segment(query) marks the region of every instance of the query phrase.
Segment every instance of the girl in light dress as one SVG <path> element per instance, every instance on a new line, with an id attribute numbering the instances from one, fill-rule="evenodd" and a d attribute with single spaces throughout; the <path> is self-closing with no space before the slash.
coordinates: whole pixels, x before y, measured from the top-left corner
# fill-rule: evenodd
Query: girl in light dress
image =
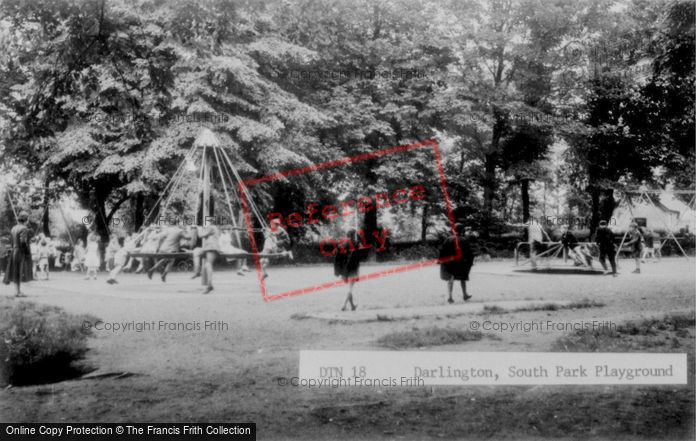
<path id="1" fill-rule="evenodd" d="M 74 247 L 73 252 L 73 258 L 71 266 L 71 270 L 81 272 L 84 270 L 85 252 L 85 247 L 82 239 L 78 239 Z"/>
<path id="2" fill-rule="evenodd" d="M 97 272 L 99 268 L 100 264 L 99 246 L 97 237 L 94 233 L 88 234 L 88 240 L 86 248 L 85 257 L 85 266 L 87 267 L 86 280 L 92 275 L 93 279 L 96 280 Z"/>
<path id="3" fill-rule="evenodd" d="M 30 244 L 30 250 L 32 262 L 32 280 L 38 280 L 37 270 L 39 265 L 39 246 L 40 237 L 36 237 L 31 239 Z"/>
<path id="4" fill-rule="evenodd" d="M 110 240 L 105 252 L 106 267 L 107 271 L 111 271 L 115 266 L 115 258 L 117 251 L 122 247 L 119 243 L 118 237 L 115 235 L 110 236 Z"/>
<path id="5" fill-rule="evenodd" d="M 44 281 L 49 279 L 49 265 L 50 247 L 46 239 L 42 239 L 38 249 L 39 263 L 39 273 L 42 277 Z"/>

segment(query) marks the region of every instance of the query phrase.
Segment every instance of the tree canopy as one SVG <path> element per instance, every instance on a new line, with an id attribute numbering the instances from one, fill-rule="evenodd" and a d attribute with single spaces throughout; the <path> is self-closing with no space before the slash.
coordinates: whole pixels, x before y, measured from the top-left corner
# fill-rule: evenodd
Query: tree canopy
<path id="1" fill-rule="evenodd" d="M 461 217 L 488 234 L 497 225 L 530 218 L 532 185 L 553 180 L 552 155 L 567 158 L 561 170 L 570 199 L 582 201 L 594 220 L 610 217 L 615 205 L 613 190 L 643 183 L 694 188 L 695 76 L 695 21 L 693 1 L 524 0 L 389 0 L 384 2 L 307 0 L 299 2 L 157 0 L 0 0 L 0 40 L 5 48 L 0 56 L 0 153 L 5 172 L 24 170 L 47 186 L 73 189 L 83 206 L 95 212 L 98 231 L 107 236 L 111 217 L 126 203 L 142 219 L 171 177 L 203 126 L 215 131 L 243 176 L 252 177 L 429 138 L 440 139 L 451 195 Z M 361 177 L 370 190 L 380 190 L 408 174 L 420 181 L 433 173 L 423 160 L 409 166 L 377 158 L 362 168 L 257 186 L 253 197 L 270 210 L 294 203 L 331 197 Z M 423 236 L 440 200 L 425 200 L 420 207 L 424 215 Z M 369 229 L 378 228 L 376 216 L 368 213 L 364 220 Z M 564 152 L 552 151 L 555 143 L 564 143 Z"/>

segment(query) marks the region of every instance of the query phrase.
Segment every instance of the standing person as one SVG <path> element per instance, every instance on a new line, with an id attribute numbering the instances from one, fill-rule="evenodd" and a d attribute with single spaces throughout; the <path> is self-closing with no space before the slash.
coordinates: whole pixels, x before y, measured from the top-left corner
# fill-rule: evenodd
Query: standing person
<path id="1" fill-rule="evenodd" d="M 537 257 L 538 251 L 542 249 L 542 244 L 544 240 L 545 233 L 542 226 L 537 219 L 532 218 L 528 223 L 528 239 L 530 254 L 530 261 L 533 269 L 537 270 Z"/>
<path id="2" fill-rule="evenodd" d="M 191 226 L 189 249 L 192 255 L 193 262 L 194 266 L 194 273 L 190 279 L 194 279 L 201 276 L 202 260 L 204 254 L 202 250 L 202 239 L 199 234 L 198 226 Z"/>
<path id="3" fill-rule="evenodd" d="M 81 272 L 85 270 L 84 262 L 85 260 L 85 254 L 86 252 L 83 240 L 82 239 L 78 239 L 74 247 L 73 254 L 72 269 Z"/>
<path id="4" fill-rule="evenodd" d="M 213 275 L 214 271 L 213 266 L 220 253 L 219 242 L 219 229 L 214 225 L 208 225 L 203 227 L 199 236 L 202 240 L 202 250 L 201 250 L 204 261 L 202 268 L 202 284 L 206 287 L 202 294 L 207 294 L 213 291 Z"/>
<path id="5" fill-rule="evenodd" d="M 97 272 L 99 268 L 100 264 L 99 244 L 97 235 L 93 233 L 89 233 L 87 241 L 88 240 L 85 252 L 85 257 L 84 264 L 86 268 L 86 275 L 85 279 L 88 280 L 92 274 L 93 279 L 96 280 Z"/>
<path id="6" fill-rule="evenodd" d="M 52 265 L 55 270 L 61 266 L 61 250 L 58 248 L 60 244 L 58 237 L 50 237 L 49 240 L 50 255 L 52 256 L 53 260 Z M 51 265 L 49 268 L 51 269 Z"/>
<path id="7" fill-rule="evenodd" d="M 635 270 L 631 273 L 636 274 L 641 274 L 640 261 L 643 255 L 644 239 L 643 235 L 638 226 L 634 221 L 630 225 L 630 230 L 628 234 L 629 240 L 623 245 L 632 247 L 633 256 L 635 261 Z"/>
<path id="8" fill-rule="evenodd" d="M 0 237 L 0 274 L 4 274 L 7 266 L 9 256 L 11 249 L 7 245 L 5 237 Z"/>
<path id="9" fill-rule="evenodd" d="M 459 259 L 452 260 L 442 263 L 440 267 L 440 276 L 442 280 L 447 281 L 448 295 L 448 303 L 455 303 L 452 296 L 454 281 L 459 280 L 461 289 L 463 294 L 463 300 L 468 301 L 472 296 L 468 295 L 466 283 L 469 279 L 470 271 L 474 261 L 474 254 L 471 242 L 465 232 L 466 230 L 463 224 L 457 224 L 456 228 L 460 253 Z M 438 256 L 442 259 L 457 255 L 457 250 L 455 246 L 455 239 L 449 236 L 443 243 Z"/>
<path id="10" fill-rule="evenodd" d="M 658 240 L 658 235 L 650 229 L 639 229 L 642 231 L 644 239 L 643 250 L 641 259 L 641 263 L 645 263 L 645 261 L 648 257 L 652 257 L 654 260 L 654 262 L 658 262 L 660 255 L 660 243 Z"/>
<path id="11" fill-rule="evenodd" d="M 119 238 L 115 235 L 111 235 L 108 245 L 105 251 L 106 268 L 109 272 L 114 268 L 115 264 L 115 257 L 116 253 L 121 247 L 119 243 Z"/>
<path id="12" fill-rule="evenodd" d="M 50 248 L 47 242 L 46 238 L 41 241 L 38 251 L 39 259 L 39 271 L 38 275 L 42 275 L 41 276 L 43 280 L 49 280 L 49 264 Z"/>
<path id="13" fill-rule="evenodd" d="M 606 263 L 606 257 L 609 261 L 612 269 L 612 274 L 615 278 L 618 275 L 615 257 L 615 250 L 614 235 L 608 226 L 607 221 L 601 220 L 595 234 L 595 241 L 599 248 L 600 255 L 599 260 L 606 273 L 608 270 Z"/>
<path id="14" fill-rule="evenodd" d="M 356 311 L 356 305 L 353 300 L 353 288 L 359 273 L 360 262 L 362 257 L 362 253 L 359 249 L 359 241 L 355 230 L 349 230 L 347 234 L 347 239 L 343 241 L 339 241 L 334 259 L 334 271 L 335 275 L 341 277 L 343 281 L 349 284 L 349 289 L 345 301 L 341 310 L 346 311 L 348 303 L 352 311 Z"/>
<path id="15" fill-rule="evenodd" d="M 39 237 L 33 237 L 30 242 L 30 249 L 32 265 L 32 280 L 38 280 L 37 270 L 39 265 Z"/>
<path id="16" fill-rule="evenodd" d="M 10 243 L 11 253 L 7 265 L 3 283 L 6 284 L 14 283 L 15 287 L 15 297 L 25 297 L 20 288 L 21 283 L 31 281 L 32 269 L 28 266 L 32 264 L 31 258 L 30 241 L 31 232 L 27 226 L 28 216 L 27 212 L 21 211 L 17 217 L 17 224 L 11 229 L 10 236 Z"/>
<path id="17" fill-rule="evenodd" d="M 661 258 L 661 246 L 660 235 L 657 233 L 653 232 L 651 233 L 652 237 L 652 258 L 653 256 L 655 262 L 658 262 Z"/>

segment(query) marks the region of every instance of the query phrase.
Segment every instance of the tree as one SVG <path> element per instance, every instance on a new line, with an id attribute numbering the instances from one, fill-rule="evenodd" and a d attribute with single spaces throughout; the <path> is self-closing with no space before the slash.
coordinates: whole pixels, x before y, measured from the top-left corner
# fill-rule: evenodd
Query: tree
<path id="1" fill-rule="evenodd" d="M 279 31 L 291 42 L 315 52 L 314 61 L 287 82 L 287 87 L 307 97 L 306 101 L 323 111 L 330 119 L 319 128 L 318 135 L 327 152 L 336 156 L 352 156 L 435 136 L 439 113 L 433 106 L 434 94 L 450 60 L 445 41 L 440 40 L 439 26 L 435 22 L 433 4 L 414 0 L 378 3 L 361 0 L 331 2 L 312 0 L 304 3 L 303 9 L 282 4 L 277 13 L 285 19 L 275 20 L 285 24 Z M 382 158 L 362 162 L 362 168 L 354 171 L 364 192 L 386 191 L 389 184 L 403 178 L 398 168 L 386 163 Z M 366 212 L 363 221 L 367 236 L 378 228 L 377 212 L 373 210 Z M 419 170 L 415 179 L 422 179 Z"/>
<path id="2" fill-rule="evenodd" d="M 33 170 L 40 168 L 51 179 L 61 179 L 74 188 L 81 202 L 96 213 L 95 226 L 105 243 L 109 233 L 109 220 L 131 193 L 141 191 L 148 186 L 150 163 L 143 150 L 153 138 L 153 120 L 149 116 L 167 106 L 167 90 L 171 80 L 169 72 L 175 57 L 172 52 L 159 46 L 165 35 L 147 26 L 125 4 L 117 3 L 111 8 L 104 1 L 48 2 L 27 3 L 6 1 L 0 7 L 11 18 L 18 33 L 28 40 L 37 42 L 35 46 L 17 56 L 23 61 L 13 77 L 12 93 L 2 96 L 5 106 L 11 109 L 16 126 L 8 135 L 6 155 L 34 163 Z"/>
<path id="3" fill-rule="evenodd" d="M 591 197 L 591 232 L 596 227 L 599 219 L 609 220 L 615 208 L 614 190 L 633 184 L 657 182 L 664 177 L 658 175 L 658 167 L 664 166 L 666 179 L 681 176 L 688 167 L 687 158 L 694 157 L 694 144 L 690 141 L 689 130 L 694 131 L 694 112 L 694 98 L 670 98 L 682 88 L 685 94 L 694 89 L 694 60 L 690 61 L 688 39 L 694 40 L 694 25 L 689 25 L 688 18 L 694 23 L 694 19 L 687 6 L 672 3 L 666 20 L 657 20 L 654 11 L 661 12 L 666 5 L 640 1 L 630 3 L 627 8 L 610 15 L 609 22 L 602 23 L 600 36 L 593 44 L 592 79 L 586 83 L 588 90 L 582 115 L 587 128 L 571 138 L 573 149 L 569 158 L 572 166 L 583 168 L 584 180 L 580 173 L 573 173 L 571 178 L 583 184 Z M 673 16 L 686 24 L 675 28 L 685 30 L 675 34 L 675 43 L 660 39 L 659 35 L 672 35 L 667 31 L 674 28 Z M 684 67 L 677 71 L 681 75 L 674 78 L 664 61 L 673 58 Z M 649 59 L 653 59 L 653 69 L 649 80 L 637 73 L 644 72 Z"/>
<path id="4" fill-rule="evenodd" d="M 651 63 L 650 75 L 634 96 L 626 118 L 636 142 L 653 146 L 653 159 L 664 168 L 661 180 L 665 183 L 672 183 L 678 188 L 695 188 L 695 48 L 695 6 L 693 2 L 683 1 L 673 1 L 668 3 L 665 13 L 649 44 Z"/>
<path id="5" fill-rule="evenodd" d="M 495 205 L 503 171 L 508 172 L 521 183 L 521 198 L 527 205 L 529 180 L 536 175 L 533 161 L 545 156 L 551 137 L 551 117 L 555 106 L 549 102 L 557 93 L 553 86 L 553 74 L 569 62 L 562 48 L 563 43 L 580 33 L 581 24 L 596 5 L 585 5 L 582 13 L 580 3 L 568 1 L 502 1 L 491 2 L 454 2 L 450 5 L 458 19 L 448 25 L 456 36 L 454 50 L 456 62 L 451 67 L 461 75 L 454 78 L 452 109 L 456 109 L 450 125 L 451 132 L 466 139 L 463 145 L 474 152 L 469 155 L 479 159 L 483 166 L 480 173 L 486 227 L 494 224 Z M 529 139 L 522 149 L 516 143 Z M 528 210 L 526 206 L 522 215 L 527 217 Z M 519 139 L 516 132 L 525 131 Z M 535 131 L 540 132 L 538 136 L 533 137 Z M 522 152 L 522 160 L 517 157 Z"/>

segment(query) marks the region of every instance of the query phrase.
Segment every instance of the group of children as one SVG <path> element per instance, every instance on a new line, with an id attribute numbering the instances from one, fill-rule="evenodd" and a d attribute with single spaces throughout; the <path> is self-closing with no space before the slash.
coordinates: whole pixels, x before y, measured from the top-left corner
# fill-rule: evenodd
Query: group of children
<path id="1" fill-rule="evenodd" d="M 172 253 L 190 253 L 194 263 L 194 274 L 192 278 L 202 277 L 207 293 L 214 289 L 211 283 L 214 262 L 220 255 L 240 255 L 240 258 L 226 257 L 227 262 L 237 262 L 237 275 L 243 276 L 250 271 L 246 258 L 252 254 L 233 244 L 240 243 L 237 230 L 242 230 L 231 226 L 221 226 L 191 227 L 188 233 L 178 226 L 164 227 L 154 225 L 142 229 L 138 232 L 127 234 L 123 239 L 113 235 L 104 250 L 104 263 L 109 275 L 107 283 L 116 284 L 118 274 L 137 264 L 136 274 L 145 272 L 151 279 L 155 271 L 160 271 L 162 281 L 165 282 L 168 273 L 175 263 L 175 258 L 131 257 L 133 253 L 145 254 Z M 81 238 L 76 241 L 71 251 L 62 252 L 57 245 L 57 241 L 42 234 L 37 235 L 30 240 L 30 248 L 33 278 L 37 280 L 49 280 L 49 258 L 53 256 L 56 267 L 64 265 L 72 271 L 78 271 L 85 274 L 85 279 L 97 280 L 97 274 L 103 262 L 100 251 L 100 240 L 98 235 L 92 232 L 87 235 L 87 244 Z M 291 257 L 291 252 L 285 250 L 290 245 L 285 231 L 281 229 L 281 233 L 266 232 L 264 246 L 261 255 L 266 256 L 279 254 Z M 261 260 L 265 278 L 269 258 L 264 256 Z"/>
<path id="2" fill-rule="evenodd" d="M 134 259 L 139 264 L 136 273 L 146 272 L 150 280 L 159 269 L 162 282 L 166 281 L 167 275 L 172 268 L 178 254 L 191 255 L 194 265 L 193 279 L 201 277 L 205 295 L 214 290 L 212 282 L 215 262 L 220 256 L 224 256 L 227 262 L 237 262 L 237 275 L 243 276 L 250 271 L 246 258 L 254 255 L 240 248 L 239 228 L 228 225 L 219 227 L 211 225 L 201 227 L 193 226 L 188 231 L 176 226 L 163 227 L 156 225 L 152 225 L 126 237 L 123 247 L 116 249 L 114 256 L 115 266 L 111 269 L 107 284 L 117 284 L 116 276 L 123 270 L 132 267 Z M 265 246 L 260 254 L 264 278 L 268 276 L 266 270 L 270 256 L 285 256 L 292 258 L 291 251 L 285 250 L 289 242 L 284 229 L 277 233 L 265 230 Z"/>
<path id="3" fill-rule="evenodd" d="M 32 238 L 30 242 L 30 250 L 32 258 L 32 277 L 36 280 L 48 280 L 49 276 L 49 258 L 52 256 L 60 259 L 59 252 L 55 246 L 54 240 L 50 237 L 41 234 L 36 237 Z"/>
<path id="4" fill-rule="evenodd" d="M 661 247 L 660 238 L 657 234 L 645 231 L 635 222 L 631 223 L 628 230 L 625 234 L 623 243 L 618 244 L 612 231 L 605 220 L 599 222 L 594 238 L 599 251 L 599 261 L 605 273 L 608 273 L 608 262 L 613 276 L 618 276 L 616 258 L 619 248 L 626 248 L 630 250 L 635 261 L 634 275 L 641 273 L 640 263 L 644 263 L 646 258 L 653 257 L 657 262 L 661 257 Z M 580 242 L 569 229 L 567 225 L 560 226 L 561 234 L 561 243 L 564 248 L 564 259 L 572 258 L 575 265 L 586 266 L 593 269 L 593 259 L 590 244 Z M 542 249 L 543 236 L 547 235 L 539 223 L 534 221 L 528 225 L 528 240 L 530 248 L 530 258 L 533 268 L 537 270 L 537 257 Z"/>

